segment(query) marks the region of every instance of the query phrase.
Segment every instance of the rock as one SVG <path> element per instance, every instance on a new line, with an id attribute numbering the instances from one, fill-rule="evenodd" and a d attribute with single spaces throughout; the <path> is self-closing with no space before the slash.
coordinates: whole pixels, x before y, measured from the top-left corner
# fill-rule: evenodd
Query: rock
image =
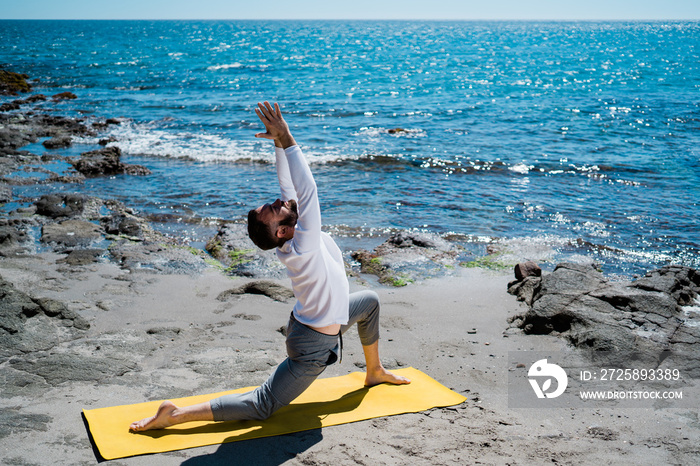
<path id="1" fill-rule="evenodd" d="M 49 298 L 33 298 L 33 301 L 38 304 L 46 316 L 55 317 L 62 320 L 64 326 L 72 326 L 81 330 L 86 330 L 90 328 L 90 324 L 77 313 L 67 308 L 62 302 Z"/>
<path id="2" fill-rule="evenodd" d="M 33 95 L 28 97 L 23 100 L 24 103 L 34 103 L 40 101 L 46 101 L 47 99 L 46 95 L 40 94 L 35 94 Z"/>
<path id="3" fill-rule="evenodd" d="M 113 118 L 108 118 L 110 119 L 107 119 L 103 122 L 96 122 L 92 125 L 95 129 L 102 130 L 106 129 L 108 126 L 113 125 L 117 125 L 121 124 L 121 121 L 117 119 Z"/>
<path id="4" fill-rule="evenodd" d="M 11 407 L 9 408 L 0 408 L 0 438 L 8 437 L 13 434 L 35 431 L 47 431 L 49 423 L 53 421 L 53 418 L 44 414 L 24 413 L 20 408 Z"/>
<path id="5" fill-rule="evenodd" d="M 70 100 L 77 99 L 77 97 L 74 93 L 66 91 L 66 92 L 59 93 L 52 96 L 52 99 L 55 101 L 66 100 Z"/>
<path id="6" fill-rule="evenodd" d="M 23 231 L 12 225 L 0 225 L 0 249 L 5 249 L 9 247 L 14 247 L 22 243 L 23 243 L 29 239 L 25 231 Z"/>
<path id="7" fill-rule="evenodd" d="M 360 263 L 360 272 L 377 275 L 381 283 L 397 286 L 402 286 L 419 279 L 446 274 L 453 270 L 458 252 L 457 247 L 435 234 L 401 231 L 394 234 L 372 252 L 362 250 L 352 253 L 352 258 Z"/>
<path id="8" fill-rule="evenodd" d="M 392 134 L 401 133 L 406 132 L 406 130 L 402 128 L 400 128 L 396 127 L 398 128 L 389 129 L 388 128 L 387 133 Z"/>
<path id="9" fill-rule="evenodd" d="M 110 138 L 104 138 L 99 140 L 98 143 L 99 145 L 104 146 L 105 146 L 113 142 L 115 142 L 118 140 L 113 136 L 108 137 Z"/>
<path id="10" fill-rule="evenodd" d="M 172 339 L 179 335 L 183 330 L 177 327 L 157 327 L 146 330 L 146 334 L 160 336 Z"/>
<path id="11" fill-rule="evenodd" d="M 0 203 L 4 203 L 11 202 L 12 200 L 12 189 L 9 185 L 2 183 L 0 183 Z"/>
<path id="12" fill-rule="evenodd" d="M 89 323 L 76 313 L 66 308 L 64 304 L 50 298 L 39 298 L 35 299 L 17 289 L 10 283 L 0 278 L 0 362 L 13 355 L 50 349 L 59 343 L 73 338 L 77 332 L 89 329 Z"/>
<path id="13" fill-rule="evenodd" d="M 254 245 L 247 235 L 247 225 L 239 223 L 226 223 L 220 227 L 216 235 L 208 241 L 205 248 L 210 254 L 224 265 L 229 273 L 250 278 L 286 278 L 286 272 L 283 266 L 279 261 L 274 250 L 262 251 Z"/>
<path id="14" fill-rule="evenodd" d="M 66 263 L 72 266 L 81 266 L 91 264 L 99 261 L 99 257 L 103 255 L 106 251 L 101 249 L 74 249 L 66 257 L 57 261 L 59 263 Z"/>
<path id="15" fill-rule="evenodd" d="M 17 95 L 18 92 L 30 92 L 31 87 L 27 80 L 30 77 L 27 75 L 4 70 L 0 70 L 0 94 L 5 95 Z"/>
<path id="16" fill-rule="evenodd" d="M 593 266 L 574 264 L 559 264 L 552 273 L 538 277 L 530 276 L 510 287 L 509 292 L 516 295 L 530 306 L 526 312 L 511 319 L 512 324 L 528 334 L 552 334 L 561 336 L 574 346 L 596 351 L 609 351 L 622 361 L 635 355 L 651 359 L 649 363 L 659 365 L 665 358 L 686 375 L 693 377 L 700 376 L 700 326 L 691 322 L 681 307 L 693 302 L 700 292 L 700 273 L 692 268 L 677 266 L 668 266 L 651 272 L 636 281 L 609 282 Z"/>
<path id="17" fill-rule="evenodd" d="M 142 175 L 146 175 L 151 173 L 149 169 L 144 166 L 123 164 L 120 160 L 121 155 L 121 151 L 117 146 L 112 146 L 81 154 L 80 160 L 70 162 L 76 170 L 86 176 L 96 176 L 120 174 Z"/>
<path id="18" fill-rule="evenodd" d="M 521 281 L 526 277 L 533 276 L 537 277 L 541 276 L 542 272 L 541 268 L 533 261 L 528 261 L 526 262 L 517 264 L 514 268 L 514 272 L 516 280 Z"/>
<path id="19" fill-rule="evenodd" d="M 120 213 L 101 219 L 101 223 L 108 234 L 119 235 L 126 235 L 137 238 L 143 239 L 143 230 L 142 225 L 144 221 L 132 215 L 124 213 Z"/>
<path id="20" fill-rule="evenodd" d="M 282 302 L 286 302 L 290 299 L 294 298 L 294 294 L 291 289 L 270 281 L 254 281 L 223 292 L 217 296 L 217 300 L 224 301 L 233 295 L 250 294 L 259 294 L 264 295 L 276 301 Z"/>
<path id="21" fill-rule="evenodd" d="M 19 101 L 12 101 L 14 102 L 3 103 L 0 107 L 0 112 L 7 112 L 20 109 L 20 105 Z"/>
<path id="22" fill-rule="evenodd" d="M 56 136 L 43 142 L 42 145 L 47 149 L 53 149 L 66 148 L 72 146 L 72 140 L 71 136 L 67 135 L 63 135 L 61 136 Z"/>
<path id="23" fill-rule="evenodd" d="M 83 194 L 45 194 L 35 203 L 36 207 L 36 213 L 53 219 L 65 217 L 76 217 L 82 215 L 90 204 L 96 204 L 95 200 Z"/>
<path id="24" fill-rule="evenodd" d="M 41 354 L 36 357 L 12 358 L 9 362 L 10 367 L 17 370 L 40 376 L 50 385 L 55 386 L 65 382 L 88 381 L 100 382 L 105 379 L 122 375 L 137 368 L 136 363 L 119 358 L 86 356 L 75 354 L 57 353 L 59 354 Z"/>
<path id="25" fill-rule="evenodd" d="M 122 267 L 132 270 L 146 270 L 158 273 L 193 274 L 200 273 L 208 267 L 203 258 L 185 248 L 147 241 L 142 241 L 135 242 L 127 240 L 114 241 L 109 250 L 111 255 Z"/>
<path id="26" fill-rule="evenodd" d="M 102 238 L 103 231 L 101 227 L 90 222 L 74 219 L 70 219 L 59 223 L 44 225 L 42 229 L 41 241 L 45 243 L 54 243 L 60 246 L 71 248 L 78 246 L 87 246 L 96 241 Z"/>

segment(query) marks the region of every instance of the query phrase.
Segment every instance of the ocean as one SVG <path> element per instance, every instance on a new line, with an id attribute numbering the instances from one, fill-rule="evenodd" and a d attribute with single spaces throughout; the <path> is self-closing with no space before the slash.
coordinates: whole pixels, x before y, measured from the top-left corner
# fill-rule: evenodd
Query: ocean
<path id="1" fill-rule="evenodd" d="M 48 184 L 13 187 L 15 194 L 30 199 L 46 192 L 82 192 L 120 200 L 151 219 L 159 229 L 201 248 L 221 220 L 241 220 L 250 209 L 278 197 L 272 143 L 252 137 L 263 129 L 252 109 L 259 100 L 279 101 L 293 133 L 310 162 L 319 187 L 324 223 L 345 248 L 374 247 L 396 229 L 413 229 L 437 233 L 465 245 L 466 255 L 479 256 L 494 251 L 518 259 L 532 259 L 551 267 L 556 262 L 596 260 L 606 273 L 628 277 L 669 263 L 700 267 L 700 22 L 492 22 L 374 21 L 0 21 L 0 65 L 38 79 L 34 91 L 49 95 L 68 90 L 78 95 L 76 100 L 40 103 L 38 109 L 94 120 L 119 117 L 123 122 L 100 137 L 114 137 L 125 162 L 146 165 L 154 174 L 89 179 L 83 184 Z M 97 138 L 84 138 L 62 153 L 73 155 L 96 148 Z M 40 154 L 46 150 L 38 144 L 25 148 Z"/>

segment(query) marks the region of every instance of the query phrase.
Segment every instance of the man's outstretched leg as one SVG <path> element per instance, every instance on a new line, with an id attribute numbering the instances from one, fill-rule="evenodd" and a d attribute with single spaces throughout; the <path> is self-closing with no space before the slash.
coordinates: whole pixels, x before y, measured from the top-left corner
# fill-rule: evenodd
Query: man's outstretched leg
<path id="1" fill-rule="evenodd" d="M 379 298 L 375 292 L 368 290 L 350 294 L 349 322 L 341 328 L 342 334 L 357 322 L 358 331 L 363 348 L 366 364 L 366 373 L 365 386 L 373 386 L 381 383 L 400 384 L 409 384 L 410 380 L 392 373 L 384 368 L 380 360 L 378 347 L 379 341 Z"/>

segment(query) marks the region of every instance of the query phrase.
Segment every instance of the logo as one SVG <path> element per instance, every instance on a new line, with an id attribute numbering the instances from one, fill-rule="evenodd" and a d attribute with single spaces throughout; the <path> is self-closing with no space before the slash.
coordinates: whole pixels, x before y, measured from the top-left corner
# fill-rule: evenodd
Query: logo
<path id="1" fill-rule="evenodd" d="M 567 386 L 568 380 L 566 373 L 560 366 L 547 362 L 547 359 L 542 359 L 533 363 L 528 372 L 529 381 L 538 398 L 555 398 L 561 395 L 565 390 Z M 557 383 L 556 390 L 548 392 L 552 384 L 552 379 L 555 379 Z M 540 387 L 537 378 L 546 378 Z"/>

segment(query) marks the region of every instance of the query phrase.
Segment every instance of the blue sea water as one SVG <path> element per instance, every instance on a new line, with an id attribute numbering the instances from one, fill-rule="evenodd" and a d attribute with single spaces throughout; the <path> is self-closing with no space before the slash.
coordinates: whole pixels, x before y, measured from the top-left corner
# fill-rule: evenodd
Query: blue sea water
<path id="1" fill-rule="evenodd" d="M 347 244 L 378 241 L 393 229 L 418 228 L 460 239 L 475 254 L 484 254 L 488 244 L 515 257 L 550 262 L 591 258 L 602 263 L 606 272 L 625 275 L 670 263 L 700 267 L 700 22 L 445 22 L 337 21 L 0 21 L 0 64 L 38 79 L 34 91 L 49 94 L 70 89 L 79 99 L 43 105 L 46 110 L 96 120 L 118 116 L 124 123 L 109 130 L 129 162 L 149 166 L 154 175 L 90 179 L 83 185 L 46 185 L 15 188 L 15 192 L 30 198 L 48 190 L 86 192 L 119 199 L 159 222 L 162 229 L 198 243 L 210 235 L 217 219 L 241 219 L 248 209 L 277 197 L 271 143 L 253 137 L 262 127 L 252 110 L 260 100 L 279 101 L 294 134 L 311 163 L 319 186 L 325 225 Z M 86 138 L 71 150 L 75 153 L 94 148 L 97 140 Z"/>

